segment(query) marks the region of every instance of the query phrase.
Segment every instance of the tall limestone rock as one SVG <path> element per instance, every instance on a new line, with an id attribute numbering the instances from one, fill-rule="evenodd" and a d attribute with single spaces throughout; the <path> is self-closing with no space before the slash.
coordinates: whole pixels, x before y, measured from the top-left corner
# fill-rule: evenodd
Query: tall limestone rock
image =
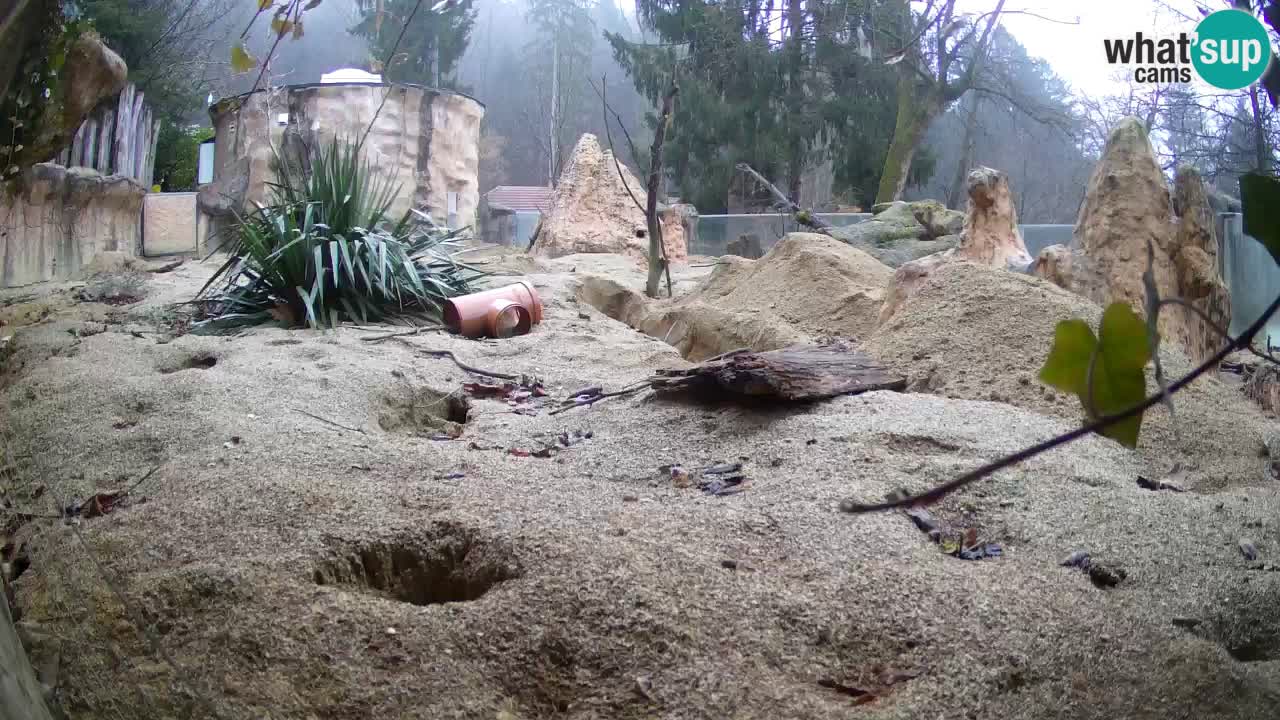
<path id="1" fill-rule="evenodd" d="M 1128 117 L 1111 132 L 1104 152 L 1089 182 L 1070 248 L 1054 245 L 1042 251 L 1032 272 L 1102 305 L 1121 300 L 1144 312 L 1146 295 L 1142 277 L 1148 266 L 1148 244 L 1152 250 L 1151 267 L 1161 298 L 1181 298 L 1196 305 L 1224 326 L 1229 322 L 1229 304 L 1225 283 L 1219 275 L 1213 217 L 1201 178 L 1190 168 L 1179 169 L 1175 204 L 1142 122 Z M 1192 361 L 1203 361 L 1219 347 L 1222 339 L 1193 312 L 1181 307 L 1171 306 L 1161 311 L 1159 325 L 1162 337 L 1181 348 Z"/>
<path id="2" fill-rule="evenodd" d="M 647 260 L 648 240 L 644 235 L 646 224 L 644 214 L 636 204 L 645 202 L 645 186 L 626 166 L 615 163 L 612 152 L 601 148 L 595 135 L 584 134 L 579 140 L 560 177 L 549 212 L 543 217 L 531 246 L 532 254 L 555 257 L 577 253 L 613 253 L 626 254 L 640 260 Z M 666 212 L 662 218 L 665 251 L 670 261 L 687 260 L 687 245 L 680 212 Z"/>
<path id="3" fill-rule="evenodd" d="M 958 244 L 955 248 L 906 262 L 897 268 L 890 282 L 878 322 L 883 324 L 896 314 L 909 297 L 940 267 L 951 262 L 963 261 L 1000 268 L 1024 271 L 1032 261 L 1018 227 L 1017 214 L 1013 201 L 1007 175 L 992 168 L 980 167 L 971 171 L 967 177 L 968 202 Z"/>
<path id="4" fill-rule="evenodd" d="M 1216 328 L 1229 329 L 1231 321 L 1231 303 L 1226 283 L 1219 270 L 1220 245 L 1215 232 L 1215 214 L 1208 199 L 1204 182 L 1196 170 L 1189 166 L 1181 166 L 1175 178 L 1173 208 L 1177 218 L 1176 249 L 1172 259 L 1175 267 L 1177 283 L 1176 295 L 1198 309 L 1200 314 L 1177 305 L 1167 307 L 1163 310 L 1176 320 L 1174 340 L 1187 352 L 1189 358 L 1198 363 L 1208 359 L 1222 347 L 1225 340 Z M 1207 323 L 1200 313 L 1213 323 Z"/>

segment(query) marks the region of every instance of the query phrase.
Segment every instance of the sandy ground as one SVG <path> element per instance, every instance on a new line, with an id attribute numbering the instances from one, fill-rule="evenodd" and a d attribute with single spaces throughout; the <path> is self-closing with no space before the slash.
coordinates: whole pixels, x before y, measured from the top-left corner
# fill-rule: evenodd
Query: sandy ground
<path id="1" fill-rule="evenodd" d="M 40 323 L 16 332 L 2 393 L 18 482 L 7 497 L 35 514 L 158 471 L 135 490 L 135 503 L 71 526 L 40 518 L 29 523 L 31 566 L 16 582 L 22 629 L 71 718 L 1249 718 L 1274 717 L 1280 704 L 1280 574 L 1268 571 L 1280 550 L 1276 489 L 1253 437 L 1267 421 L 1223 384 L 1200 389 L 1211 410 L 1188 412 L 1184 454 L 1199 467 L 1218 467 L 1206 448 L 1255 454 L 1222 460 L 1239 471 L 1224 482 L 1215 471 L 1184 479 L 1192 493 L 1154 492 L 1136 487 L 1139 473 L 1167 473 L 1163 434 L 1140 454 L 1093 437 L 1000 474 L 933 508 L 936 517 L 1003 544 L 1004 556 L 974 563 L 945 555 L 902 514 L 844 515 L 839 501 L 922 487 L 1072 427 L 1079 413 L 1028 385 L 1025 394 L 993 383 L 1039 367 L 1034 335 L 1000 333 L 1016 319 L 1085 305 L 1030 279 L 1026 299 L 1000 298 L 984 280 L 943 282 L 868 343 L 879 356 L 896 360 L 920 393 L 875 392 L 804 407 L 764 409 L 637 395 L 554 416 L 513 414 L 500 400 L 473 400 L 460 438 L 439 441 L 466 373 L 417 349 L 449 350 L 482 369 L 538 375 L 558 395 L 590 384 L 614 388 L 685 362 L 673 348 L 576 301 L 584 274 L 605 274 L 634 289 L 643 285 L 641 269 L 622 258 L 572 256 L 551 261 L 498 257 L 493 266 L 527 273 L 546 301 L 546 321 L 527 337 L 478 343 L 435 333 L 371 344 L 368 330 L 321 332 L 258 328 L 236 337 L 155 335 L 165 303 L 189 298 L 212 267 L 193 265 L 152 279 L 146 301 L 122 308 L 56 302 Z M 702 466 L 741 461 L 749 480 L 739 494 L 716 497 L 672 483 L 660 465 Z M 1059 560 L 1078 549 L 1128 573 L 1119 586 L 1105 590 Z M 553 435 L 578 430 L 592 436 L 547 458 L 514 456 Z M 1233 414 L 1249 437 L 1234 444 L 1195 439 L 1224 429 L 1195 419 Z M 939 305 L 961 312 L 1006 313 L 958 329 Z M 677 271 L 678 291 L 688 291 L 708 268 Z M 1250 564 L 1236 546 L 1246 536 L 1262 555 Z M 909 353 L 910 326 L 930 345 Z"/>

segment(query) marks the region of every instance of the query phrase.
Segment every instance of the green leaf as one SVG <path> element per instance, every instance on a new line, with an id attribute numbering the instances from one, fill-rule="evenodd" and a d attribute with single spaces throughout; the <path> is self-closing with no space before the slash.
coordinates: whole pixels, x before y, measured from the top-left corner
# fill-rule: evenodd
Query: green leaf
<path id="1" fill-rule="evenodd" d="M 1097 345 L 1097 338 L 1084 320 L 1073 319 L 1060 322 L 1056 327 L 1054 344 L 1039 374 L 1040 380 L 1046 384 L 1065 392 L 1081 396 L 1087 388 L 1088 367 Z"/>
<path id="2" fill-rule="evenodd" d="M 232 48 L 231 55 L 231 65 L 234 73 L 242 73 L 247 72 L 256 66 L 257 62 L 247 51 L 242 43 L 238 43 Z"/>
<path id="3" fill-rule="evenodd" d="M 1055 342 L 1040 373 L 1040 379 L 1050 386 L 1078 396 L 1091 422 L 1099 417 L 1119 414 L 1142 402 L 1146 396 L 1145 368 L 1151 357 L 1146 324 L 1126 303 L 1117 302 L 1110 305 L 1104 312 L 1098 338 L 1083 320 L 1068 320 L 1059 323 L 1055 331 Z M 1136 447 L 1142 421 L 1142 412 L 1103 429 L 1099 433 L 1131 448 Z"/>
<path id="4" fill-rule="evenodd" d="M 1251 172 L 1241 177 L 1240 182 L 1244 232 L 1265 246 L 1273 258 L 1280 264 L 1280 179 Z"/>

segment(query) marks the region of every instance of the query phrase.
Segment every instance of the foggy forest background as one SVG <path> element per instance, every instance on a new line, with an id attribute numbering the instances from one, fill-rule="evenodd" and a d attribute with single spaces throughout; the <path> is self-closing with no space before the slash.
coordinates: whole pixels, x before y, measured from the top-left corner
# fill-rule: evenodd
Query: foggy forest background
<path id="1" fill-rule="evenodd" d="M 808 207 L 868 207 L 874 202 L 899 109 L 898 69 L 885 62 L 883 49 L 891 45 L 889 6 L 905 6 L 900 0 L 740 0 L 734 3 L 643 0 L 624 8 L 612 0 L 452 0 L 411 14 L 416 0 L 324 0 L 305 13 L 302 36 L 281 43 L 272 55 L 263 84 L 313 84 L 325 73 L 346 66 L 384 72 L 388 79 L 454 89 L 484 102 L 480 177 L 481 193 L 499 185 L 550 185 L 583 132 L 607 137 L 600 89 L 638 148 L 633 156 L 615 120 L 610 125 L 618 156 L 637 171 L 643 166 L 657 102 L 673 67 L 682 86 L 665 155 L 666 190 L 708 214 L 729 211 L 735 162 L 749 162 Z M 1280 133 L 1273 110 L 1252 91 L 1206 93 L 1197 86 L 1117 84 L 1115 93 L 1104 97 L 1077 95 L 1048 65 L 999 28 L 972 89 L 933 118 L 910 164 L 906 198 L 932 197 L 962 207 L 964 173 L 979 164 L 1008 172 L 1023 223 L 1072 223 L 1107 132 L 1122 117 L 1135 114 L 1148 124 L 1166 170 L 1189 162 L 1222 191 L 1234 196 L 1237 175 L 1250 170 L 1276 171 Z M 252 89 L 258 73 L 233 74 L 227 57 L 257 8 L 251 0 L 84 0 L 80 10 L 128 63 L 131 76 L 164 120 L 157 160 L 157 180 L 165 190 L 190 189 L 194 183 L 197 142 L 209 136 L 207 102 Z M 269 54 L 270 30 L 246 38 L 258 58 Z M 398 59 L 385 69 L 379 65 L 403 27 Z"/>

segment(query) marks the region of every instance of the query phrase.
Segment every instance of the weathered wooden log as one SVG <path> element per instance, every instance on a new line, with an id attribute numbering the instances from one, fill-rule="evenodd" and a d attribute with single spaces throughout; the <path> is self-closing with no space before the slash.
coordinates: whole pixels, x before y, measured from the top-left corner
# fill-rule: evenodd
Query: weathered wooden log
<path id="1" fill-rule="evenodd" d="M 877 390 L 902 390 L 906 383 L 905 378 L 893 373 L 864 354 L 843 343 L 816 346 L 795 346 L 764 352 L 735 352 L 687 369 L 660 371 L 653 381 L 653 388 L 661 390 L 687 389 L 696 387 L 710 388 L 736 395 L 790 401 L 810 401 Z"/>

